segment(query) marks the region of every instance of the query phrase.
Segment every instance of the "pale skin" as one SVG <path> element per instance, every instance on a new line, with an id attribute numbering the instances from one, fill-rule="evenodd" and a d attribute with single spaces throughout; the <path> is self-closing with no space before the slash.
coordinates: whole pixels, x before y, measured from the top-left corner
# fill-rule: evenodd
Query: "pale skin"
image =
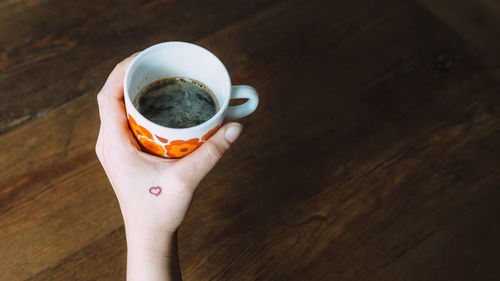
<path id="1" fill-rule="evenodd" d="M 241 132 L 242 126 L 237 123 L 228 123 L 223 126 L 205 143 L 195 151 L 181 159 L 165 159 L 142 152 L 128 125 L 123 97 L 123 81 L 126 69 L 136 53 L 118 64 L 110 74 L 104 86 L 97 96 L 101 124 L 96 145 L 96 153 L 116 194 L 124 220 L 127 243 L 127 280 L 132 281 L 138 280 L 147 281 L 181 280 L 177 249 L 177 231 L 185 217 L 198 184 L 215 165 Z"/>

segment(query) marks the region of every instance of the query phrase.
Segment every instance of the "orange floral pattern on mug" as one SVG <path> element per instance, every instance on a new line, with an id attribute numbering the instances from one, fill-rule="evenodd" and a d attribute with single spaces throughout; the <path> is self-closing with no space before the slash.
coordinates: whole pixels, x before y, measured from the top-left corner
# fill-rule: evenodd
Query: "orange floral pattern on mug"
<path id="1" fill-rule="evenodd" d="M 197 148 L 203 143 L 201 141 L 200 143 L 198 138 L 194 138 L 186 141 L 182 140 L 175 140 L 170 142 L 170 144 L 165 146 L 165 148 L 167 151 L 167 155 L 172 158 L 179 158 L 184 156 L 193 151 Z"/>
<path id="2" fill-rule="evenodd" d="M 195 138 L 187 140 L 174 140 L 169 142 L 168 139 L 155 135 L 156 138 L 145 128 L 137 123 L 129 113 L 128 115 L 130 128 L 139 142 L 141 147 L 144 151 L 157 156 L 175 158 L 181 158 L 195 150 L 219 130 L 220 125 L 216 126 L 203 135 L 201 139 Z"/>
<path id="3" fill-rule="evenodd" d="M 139 137 L 138 140 L 141 145 L 142 148 L 147 152 L 151 154 L 160 156 L 164 157 L 165 155 L 165 151 L 164 147 L 156 143 L 156 142 L 145 137 Z"/>
<path id="4" fill-rule="evenodd" d="M 132 131 L 137 138 L 141 137 L 142 136 L 147 138 L 151 140 L 153 140 L 153 135 L 145 128 L 137 124 L 130 114 L 128 114 L 129 120 L 129 125 Z"/>
<path id="5" fill-rule="evenodd" d="M 220 127 L 220 125 L 217 125 L 217 126 L 210 130 L 204 135 L 203 135 L 201 139 L 202 141 L 206 141 L 213 135 L 217 132 Z"/>
<path id="6" fill-rule="evenodd" d="M 168 139 L 161 137 L 157 135 L 155 135 L 158 140 L 163 143 L 168 143 Z"/>

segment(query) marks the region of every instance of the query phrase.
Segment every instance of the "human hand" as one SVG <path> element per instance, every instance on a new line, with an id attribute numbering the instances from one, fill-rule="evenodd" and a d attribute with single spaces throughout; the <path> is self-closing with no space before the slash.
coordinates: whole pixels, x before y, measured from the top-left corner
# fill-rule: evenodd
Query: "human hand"
<path id="1" fill-rule="evenodd" d="M 142 152 L 128 125 L 123 97 L 123 80 L 127 68 L 135 54 L 118 64 L 109 76 L 104 86 L 97 97 L 101 122 L 96 148 L 96 153 L 107 175 L 119 202 L 124 221 L 129 249 L 134 248 L 149 249 L 155 251 L 165 251 L 165 246 L 173 236 L 185 217 L 194 193 L 199 183 L 218 161 L 224 153 L 237 138 L 241 132 L 242 126 L 237 123 L 228 123 L 223 126 L 206 142 L 193 152 L 181 159 L 165 159 Z"/>

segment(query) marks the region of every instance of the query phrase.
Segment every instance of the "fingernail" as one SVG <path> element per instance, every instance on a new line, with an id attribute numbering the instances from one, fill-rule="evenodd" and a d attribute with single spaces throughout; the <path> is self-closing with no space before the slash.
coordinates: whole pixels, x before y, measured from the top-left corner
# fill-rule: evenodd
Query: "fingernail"
<path id="1" fill-rule="evenodd" d="M 226 138 L 228 142 L 232 143 L 237 139 L 240 134 L 242 130 L 242 125 L 238 123 L 232 123 L 225 131 L 225 138 Z"/>

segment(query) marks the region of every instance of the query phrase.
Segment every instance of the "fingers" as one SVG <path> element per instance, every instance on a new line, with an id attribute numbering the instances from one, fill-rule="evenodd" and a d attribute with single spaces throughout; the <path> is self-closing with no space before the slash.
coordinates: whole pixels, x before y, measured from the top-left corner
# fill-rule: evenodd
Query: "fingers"
<path id="1" fill-rule="evenodd" d="M 194 179 L 196 186 L 205 176 L 215 165 L 229 148 L 232 143 L 238 138 L 242 130 L 242 124 L 232 122 L 227 124 L 220 128 L 216 134 L 211 137 L 208 141 L 203 144 L 196 150 L 190 154 L 176 162 L 176 166 L 185 177 L 193 181 Z"/>
<path id="2" fill-rule="evenodd" d="M 119 114 L 125 116 L 125 114 L 120 114 L 122 113 L 120 109 L 124 109 L 123 96 L 123 82 L 126 70 L 132 60 L 138 53 L 135 54 L 127 58 L 115 66 L 113 70 L 106 80 L 105 84 L 97 96 L 101 119 L 101 121 L 113 121 Z"/>
<path id="3" fill-rule="evenodd" d="M 121 100 L 123 97 L 123 91 L 116 91 L 116 89 L 123 89 L 123 82 L 126 71 L 131 62 L 140 52 L 137 52 L 132 55 L 128 57 L 116 65 L 106 81 L 104 86 L 99 94 L 106 98 L 109 97 L 115 100 Z"/>
<path id="4" fill-rule="evenodd" d="M 132 137 L 128 129 L 128 126 L 125 107 L 123 99 L 123 82 L 126 71 L 131 61 L 138 53 L 135 54 L 127 58 L 118 64 L 115 67 L 107 79 L 103 87 L 97 96 L 99 111 L 101 122 L 101 130 L 108 132 L 118 140 L 124 140 L 129 144 L 129 138 Z"/>

